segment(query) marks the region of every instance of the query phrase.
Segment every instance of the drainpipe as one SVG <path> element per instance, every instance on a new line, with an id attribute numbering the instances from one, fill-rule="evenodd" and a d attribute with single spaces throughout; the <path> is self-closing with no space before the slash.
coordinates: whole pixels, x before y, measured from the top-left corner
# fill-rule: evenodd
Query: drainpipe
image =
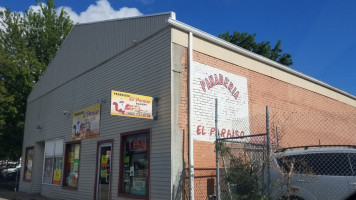
<path id="1" fill-rule="evenodd" d="M 189 114 L 188 113 L 189 118 L 188 120 L 189 126 L 189 172 L 190 190 L 189 192 L 190 196 L 190 200 L 194 200 L 194 167 L 193 148 L 193 135 L 191 118 L 192 114 L 192 107 L 191 103 L 193 98 L 192 97 L 192 83 L 191 76 L 192 70 L 191 72 L 193 57 L 193 33 L 189 31 L 189 39 L 188 52 L 189 56 L 188 69 L 188 79 L 189 83 L 188 88 L 189 93 L 188 96 L 188 104 Z"/>

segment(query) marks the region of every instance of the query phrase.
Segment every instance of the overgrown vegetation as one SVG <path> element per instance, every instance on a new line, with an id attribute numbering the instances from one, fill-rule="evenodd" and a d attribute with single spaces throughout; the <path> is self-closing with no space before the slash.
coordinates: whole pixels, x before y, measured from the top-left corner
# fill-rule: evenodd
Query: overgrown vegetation
<path id="1" fill-rule="evenodd" d="M 38 11 L 31 10 L 26 10 L 24 14 L 13 12 L 8 8 L 4 11 L 0 12 L 0 22 L 3 29 L 0 28 L 0 126 L 0 160 L 18 160 L 21 154 L 27 98 L 35 84 L 37 82 L 47 66 L 51 61 L 58 49 L 72 28 L 73 24 L 68 15 L 63 10 L 56 12 L 56 4 L 51 0 L 46 0 L 46 5 L 37 0 L 40 7 Z"/>
<path id="2" fill-rule="evenodd" d="M 225 199 L 228 200 L 232 199 L 241 200 L 262 200 L 267 199 L 263 193 L 261 187 L 263 183 L 261 181 L 261 166 L 258 166 L 249 159 L 248 156 L 241 154 L 233 154 L 231 151 L 231 147 L 227 145 L 223 142 L 215 142 L 216 149 L 221 157 L 223 162 L 222 167 L 224 167 L 220 170 L 221 178 L 222 176 L 220 185 L 221 189 L 221 199 Z"/>

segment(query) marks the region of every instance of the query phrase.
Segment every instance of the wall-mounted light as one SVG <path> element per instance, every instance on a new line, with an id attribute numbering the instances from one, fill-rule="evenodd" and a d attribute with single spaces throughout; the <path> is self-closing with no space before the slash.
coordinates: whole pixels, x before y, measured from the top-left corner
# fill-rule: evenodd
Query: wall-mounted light
<path id="1" fill-rule="evenodd" d="M 64 110 L 63 113 L 65 115 L 69 115 L 70 113 L 70 111 L 68 111 Z"/>
<path id="2" fill-rule="evenodd" d="M 36 125 L 36 127 L 34 128 L 41 130 L 42 130 L 43 127 L 40 125 Z"/>

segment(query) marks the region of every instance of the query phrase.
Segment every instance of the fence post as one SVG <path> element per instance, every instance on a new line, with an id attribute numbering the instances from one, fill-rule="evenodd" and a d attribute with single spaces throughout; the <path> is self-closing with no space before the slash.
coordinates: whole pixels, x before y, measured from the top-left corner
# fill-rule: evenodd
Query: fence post
<path id="1" fill-rule="evenodd" d="M 270 199 L 270 140 L 269 123 L 269 106 L 266 106 L 266 130 L 267 146 L 266 145 L 267 153 L 267 184 L 267 198 Z"/>
<path id="2" fill-rule="evenodd" d="M 219 164 L 219 158 L 218 145 L 219 141 L 218 122 L 218 101 L 219 100 L 215 99 L 215 126 L 216 142 L 215 147 L 216 145 L 216 188 L 217 200 L 220 200 L 220 181 Z"/>
<path id="3" fill-rule="evenodd" d="M 277 125 L 276 128 L 276 135 L 277 145 L 277 149 L 279 149 L 279 130 Z"/>

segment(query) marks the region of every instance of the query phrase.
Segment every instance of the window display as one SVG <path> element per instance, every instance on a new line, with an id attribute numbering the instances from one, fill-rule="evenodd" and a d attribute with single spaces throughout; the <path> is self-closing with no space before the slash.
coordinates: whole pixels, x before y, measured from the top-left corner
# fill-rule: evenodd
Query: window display
<path id="1" fill-rule="evenodd" d="M 43 183 L 60 185 L 62 170 L 62 165 L 63 145 L 63 139 L 59 139 L 57 140 L 46 141 L 45 144 L 45 151 L 44 166 L 43 179 Z"/>
<path id="2" fill-rule="evenodd" d="M 80 143 L 72 143 L 66 145 L 66 153 L 65 168 L 65 172 L 63 184 L 65 186 L 72 187 L 76 188 L 78 185 L 79 166 L 80 148 Z"/>
<path id="3" fill-rule="evenodd" d="M 24 180 L 27 181 L 31 181 L 32 175 L 32 166 L 33 160 L 34 148 L 32 147 L 30 147 L 26 149 L 26 158 L 25 163 L 24 176 Z"/>
<path id="4" fill-rule="evenodd" d="M 121 177 L 120 189 L 120 193 L 133 195 L 146 196 L 148 192 L 148 180 L 149 172 L 148 168 L 149 164 L 149 136 L 147 132 L 143 134 L 139 134 L 123 136 L 122 139 L 121 165 L 120 172 Z"/>

